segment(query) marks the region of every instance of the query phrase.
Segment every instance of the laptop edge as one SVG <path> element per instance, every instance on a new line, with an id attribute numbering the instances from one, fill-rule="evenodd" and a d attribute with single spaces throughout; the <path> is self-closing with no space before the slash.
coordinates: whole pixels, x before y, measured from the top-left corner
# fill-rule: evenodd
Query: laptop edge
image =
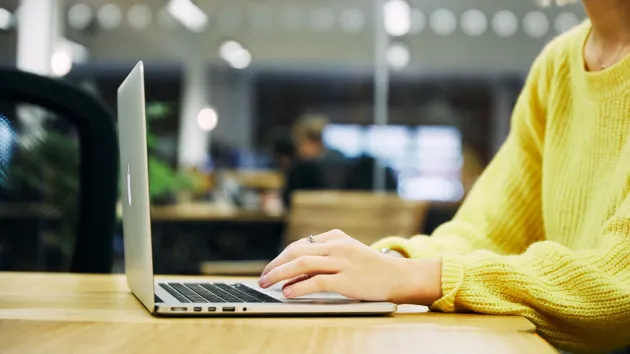
<path id="1" fill-rule="evenodd" d="M 212 293 L 199 286 L 215 286 L 202 277 L 181 279 L 175 278 L 162 280 L 156 283 L 153 272 L 148 165 L 146 137 L 146 124 L 144 82 L 144 63 L 139 61 L 118 89 L 118 120 L 122 195 L 125 267 L 128 286 L 134 295 L 152 314 L 167 316 L 257 315 L 290 314 L 294 315 L 359 314 L 388 314 L 396 311 L 396 305 L 388 302 L 362 302 L 348 299 L 338 294 L 321 293 L 294 299 L 286 299 L 281 292 L 281 283 L 269 289 L 262 289 L 254 282 L 227 282 L 221 286 L 236 285 L 245 290 L 252 289 L 273 299 L 273 302 L 223 302 L 217 303 L 206 300 Z M 195 293 L 206 296 L 203 302 L 183 302 L 170 293 L 181 295 L 173 290 L 169 283 L 200 289 Z"/>

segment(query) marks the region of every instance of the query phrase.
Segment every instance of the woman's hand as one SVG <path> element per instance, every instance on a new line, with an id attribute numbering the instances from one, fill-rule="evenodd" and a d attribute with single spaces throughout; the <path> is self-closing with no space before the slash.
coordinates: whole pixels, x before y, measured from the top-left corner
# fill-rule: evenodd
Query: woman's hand
<path id="1" fill-rule="evenodd" d="M 437 260 L 420 260 L 404 259 L 385 256 L 338 230 L 332 231 L 312 237 L 315 243 L 311 244 L 305 238 L 290 245 L 265 268 L 259 281 L 261 287 L 266 288 L 282 281 L 288 281 L 284 284 L 283 293 L 288 299 L 319 292 L 335 292 L 352 299 L 368 301 L 387 301 L 399 303 L 430 305 L 441 297 L 441 262 Z"/>

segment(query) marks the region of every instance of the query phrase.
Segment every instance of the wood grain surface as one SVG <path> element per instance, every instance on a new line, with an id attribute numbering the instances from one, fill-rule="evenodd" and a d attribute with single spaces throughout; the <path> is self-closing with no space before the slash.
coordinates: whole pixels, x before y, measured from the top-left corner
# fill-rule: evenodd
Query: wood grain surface
<path id="1" fill-rule="evenodd" d="M 534 334 L 535 327 L 524 318 L 512 316 L 503 317 L 468 314 L 446 314 L 429 312 L 422 306 L 401 306 L 400 311 L 390 316 L 358 317 L 320 317 L 182 318 L 153 318 L 129 291 L 123 275 L 94 275 L 19 273 L 0 273 L 0 353 L 248 353 L 514 353 L 555 353 L 555 350 Z"/>

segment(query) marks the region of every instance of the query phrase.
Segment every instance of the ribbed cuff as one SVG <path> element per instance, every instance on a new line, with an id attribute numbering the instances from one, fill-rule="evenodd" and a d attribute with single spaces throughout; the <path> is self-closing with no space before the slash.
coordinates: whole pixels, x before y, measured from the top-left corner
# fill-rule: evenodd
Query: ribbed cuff
<path id="1" fill-rule="evenodd" d="M 442 272 L 441 276 L 442 286 L 442 297 L 431 305 L 430 309 L 444 312 L 455 312 L 455 302 L 457 295 L 457 293 L 463 282 L 465 267 L 464 257 L 460 255 L 444 255 L 442 258 Z"/>

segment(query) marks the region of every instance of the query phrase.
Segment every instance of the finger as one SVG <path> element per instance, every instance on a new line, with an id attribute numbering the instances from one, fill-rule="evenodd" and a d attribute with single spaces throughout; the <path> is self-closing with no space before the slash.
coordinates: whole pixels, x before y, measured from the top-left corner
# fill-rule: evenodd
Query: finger
<path id="1" fill-rule="evenodd" d="M 315 242 L 316 243 L 323 243 L 331 241 L 337 239 L 342 238 L 346 235 L 345 234 L 339 230 L 335 229 L 321 234 L 311 236 Z"/>
<path id="2" fill-rule="evenodd" d="M 312 235 L 313 240 L 317 243 L 323 243 L 343 237 L 345 234 L 339 230 L 333 230 L 320 234 Z M 285 248 L 288 248 L 299 245 L 309 244 L 307 236 L 291 243 Z"/>
<path id="3" fill-rule="evenodd" d="M 263 270 L 261 277 L 266 275 L 270 270 L 288 261 L 289 260 L 282 260 L 285 254 L 292 252 L 295 248 L 300 247 L 306 246 L 313 247 L 314 244 L 311 244 L 308 240 L 308 238 L 302 238 L 302 239 L 295 241 L 288 245 L 282 253 L 268 264 Z M 339 230 L 331 230 L 331 231 L 313 236 L 312 237 L 316 244 L 320 244 L 335 240 L 344 238 L 346 235 Z M 298 257 L 289 257 L 289 259 L 293 259 Z M 299 253 L 299 255 L 304 255 L 304 253 Z M 321 255 L 316 253 L 314 255 Z M 322 254 L 327 255 L 329 254 Z"/>
<path id="4" fill-rule="evenodd" d="M 270 271 L 275 268 L 300 257 L 307 256 L 327 256 L 330 251 L 330 245 L 324 244 L 306 244 L 302 245 L 297 245 L 291 248 L 286 249 L 266 266 L 262 272 L 261 277 L 265 276 Z"/>
<path id="5" fill-rule="evenodd" d="M 287 287 L 299 282 L 303 281 L 312 277 L 312 276 L 308 274 L 304 274 L 299 276 L 298 276 L 286 282 L 283 286 L 283 288 Z"/>
<path id="6" fill-rule="evenodd" d="M 261 277 L 267 274 L 269 270 L 270 270 L 276 266 L 279 265 L 278 260 L 280 258 L 286 253 L 288 252 L 292 252 L 295 247 L 311 245 L 308 241 L 307 238 L 303 238 L 289 244 L 280 254 L 266 265 L 261 274 Z"/>
<path id="7" fill-rule="evenodd" d="M 304 280 L 283 288 L 283 293 L 286 298 L 294 298 L 320 292 L 339 292 L 337 279 L 337 275 L 333 275 L 319 274 L 321 275 L 316 275 Z"/>
<path id="8" fill-rule="evenodd" d="M 262 277 L 259 281 L 259 285 L 264 288 L 269 287 L 279 282 L 292 279 L 304 274 L 330 274 L 335 273 L 339 270 L 335 263 L 330 258 L 321 256 L 305 256 L 291 261 L 271 270 L 268 274 Z"/>

